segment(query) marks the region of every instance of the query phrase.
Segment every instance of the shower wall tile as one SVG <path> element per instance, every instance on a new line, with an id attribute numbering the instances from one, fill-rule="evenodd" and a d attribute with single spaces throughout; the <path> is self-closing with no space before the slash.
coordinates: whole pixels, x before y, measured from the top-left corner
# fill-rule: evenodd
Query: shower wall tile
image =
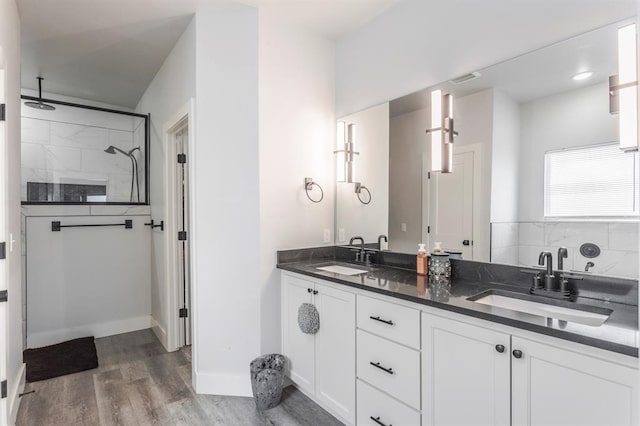
<path id="1" fill-rule="evenodd" d="M 491 245 L 496 248 L 503 247 L 510 247 L 518 245 L 518 233 L 519 223 L 491 223 Z"/>
<path id="2" fill-rule="evenodd" d="M 82 153 L 82 170 L 88 172 L 99 172 L 109 174 L 131 173 L 132 167 L 131 161 L 128 157 L 121 154 L 120 153 L 112 154 L 105 153 L 104 150 L 98 150 L 86 149 L 81 151 Z"/>
<path id="3" fill-rule="evenodd" d="M 29 143 L 22 143 L 21 148 L 21 161 L 22 167 L 32 169 L 46 169 L 46 159 L 45 146 L 41 144 Z"/>
<path id="4" fill-rule="evenodd" d="M 109 130 L 109 144 L 117 147 L 128 152 L 130 150 L 134 147 L 134 139 L 133 132 L 129 131 L 113 130 Z"/>
<path id="5" fill-rule="evenodd" d="M 552 246 L 578 247 L 584 243 L 594 243 L 603 248 L 608 248 L 609 235 L 609 230 L 608 223 L 584 222 L 555 222 L 553 223 L 545 223 L 545 245 Z"/>
<path id="6" fill-rule="evenodd" d="M 639 248 L 639 240 L 638 236 L 639 232 L 639 223 L 609 223 L 609 248 L 613 250 L 622 250 L 634 252 L 638 252 Z"/>
<path id="7" fill-rule="evenodd" d="M 56 122 L 51 122 L 51 143 L 54 145 L 87 149 L 88 148 L 99 150 L 105 150 L 109 145 L 109 130 L 104 128 L 79 125 L 75 124 Z"/>
<path id="8" fill-rule="evenodd" d="M 519 245 L 535 245 L 540 246 L 544 245 L 545 238 L 545 234 L 544 223 L 538 222 L 524 222 L 520 223 L 519 230 Z"/>
<path id="9" fill-rule="evenodd" d="M 637 279 L 639 271 L 639 261 L 638 252 L 610 250 L 602 250 L 600 255 L 596 258 L 585 258 L 576 250 L 574 254 L 574 270 L 584 271 L 586 263 L 590 261 L 595 265 L 589 269 L 592 273 L 599 274 L 617 276 Z"/>
<path id="10" fill-rule="evenodd" d="M 151 215 L 151 206 L 138 206 L 116 205 L 95 205 L 90 207 L 91 215 L 108 216 L 128 216 L 132 215 L 137 216 L 147 216 Z"/>
<path id="11" fill-rule="evenodd" d="M 45 145 L 50 143 L 50 121 L 23 117 L 21 121 L 21 139 L 23 143 L 31 143 Z"/>
<path id="12" fill-rule="evenodd" d="M 82 170 L 82 158 L 81 151 L 77 149 L 50 145 L 51 146 L 44 146 L 46 161 L 46 169 L 54 171 L 59 173 L 68 170 Z"/>

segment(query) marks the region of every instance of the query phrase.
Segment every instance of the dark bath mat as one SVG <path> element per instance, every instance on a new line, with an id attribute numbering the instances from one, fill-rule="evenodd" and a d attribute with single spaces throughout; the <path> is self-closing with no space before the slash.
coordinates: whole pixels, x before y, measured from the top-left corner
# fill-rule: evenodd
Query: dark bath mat
<path id="1" fill-rule="evenodd" d="M 40 348 L 30 349 L 23 350 L 23 360 L 26 364 L 26 382 L 34 382 L 83 371 L 93 369 L 98 367 L 98 358 L 93 336 L 71 340 L 57 344 Z"/>

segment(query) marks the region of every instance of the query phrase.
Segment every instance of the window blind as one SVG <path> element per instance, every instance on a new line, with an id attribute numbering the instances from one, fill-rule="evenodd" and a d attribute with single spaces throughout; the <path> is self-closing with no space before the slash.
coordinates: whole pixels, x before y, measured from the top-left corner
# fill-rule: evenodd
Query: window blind
<path id="1" fill-rule="evenodd" d="M 613 217 L 633 217 L 638 215 L 638 152 L 625 152 L 619 149 L 618 143 L 547 152 L 545 156 L 545 174 L 544 193 L 545 217 L 572 217 L 576 218 Z"/>

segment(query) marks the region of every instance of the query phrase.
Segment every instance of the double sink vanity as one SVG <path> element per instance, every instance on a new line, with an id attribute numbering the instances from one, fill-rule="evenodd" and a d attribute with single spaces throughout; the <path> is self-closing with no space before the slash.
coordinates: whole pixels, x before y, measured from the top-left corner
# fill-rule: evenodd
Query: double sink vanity
<path id="1" fill-rule="evenodd" d="M 415 273 L 415 256 L 383 251 L 378 252 L 371 263 L 353 262 L 353 250 L 339 246 L 278 252 L 278 267 L 282 272 L 282 352 L 288 358 L 287 375 L 298 388 L 346 424 L 371 425 L 565 425 L 633 425 L 638 423 L 638 328 L 638 281 L 578 274 L 572 302 L 531 294 L 531 271 L 512 266 L 452 259 L 452 278 L 448 284 L 435 284 Z M 320 315 L 320 330 L 315 334 L 303 334 L 297 324 L 298 308 L 303 303 L 314 303 Z"/>

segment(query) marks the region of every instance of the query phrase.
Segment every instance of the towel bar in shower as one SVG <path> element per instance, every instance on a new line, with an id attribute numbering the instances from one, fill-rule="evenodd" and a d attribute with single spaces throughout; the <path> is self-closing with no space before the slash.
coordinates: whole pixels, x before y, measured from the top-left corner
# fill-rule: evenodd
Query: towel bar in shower
<path id="1" fill-rule="evenodd" d="M 125 220 L 125 223 L 103 224 L 90 224 L 68 225 L 61 225 L 60 221 L 51 221 L 52 232 L 60 231 L 62 227 L 63 228 L 78 227 L 104 227 L 123 226 L 127 229 L 132 229 L 133 225 L 132 220 Z"/>

